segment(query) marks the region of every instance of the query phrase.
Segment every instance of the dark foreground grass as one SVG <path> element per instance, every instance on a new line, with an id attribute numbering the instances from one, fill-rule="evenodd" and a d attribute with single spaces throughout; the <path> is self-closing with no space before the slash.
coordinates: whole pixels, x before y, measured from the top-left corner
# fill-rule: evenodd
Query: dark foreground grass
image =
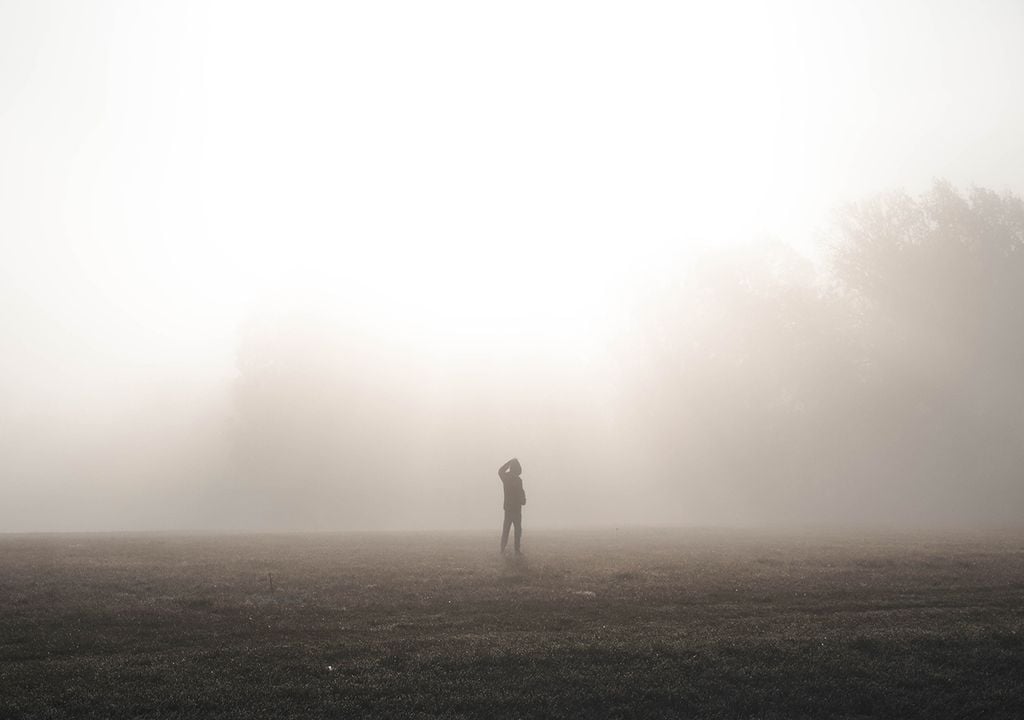
<path id="1" fill-rule="evenodd" d="M 515 563 L 497 557 L 494 537 L 475 534 L 367 534 L 247 536 L 0 536 L 0 718 L 315 717 L 399 717 L 1024 718 L 1024 535 L 852 537 L 665 530 L 593 533 L 530 533 L 527 559 Z"/>

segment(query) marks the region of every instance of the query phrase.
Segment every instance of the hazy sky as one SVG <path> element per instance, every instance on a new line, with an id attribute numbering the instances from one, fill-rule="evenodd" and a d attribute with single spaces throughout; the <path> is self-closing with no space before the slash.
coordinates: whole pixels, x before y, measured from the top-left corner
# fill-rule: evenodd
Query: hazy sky
<path id="1" fill-rule="evenodd" d="M 1024 190 L 1024 4 L 1006 1 L 560 3 L 50 2 L 1 0 L 0 13 L 0 423 L 97 415 L 130 405 L 144 388 L 230 378 L 241 325 L 256 316 L 309 305 L 382 336 L 402 338 L 433 358 L 514 341 L 559 358 L 585 356 L 602 338 L 628 289 L 658 281 L 706 246 L 744 247 L 774 236 L 807 250 L 833 207 L 883 189 L 924 189 L 935 177 L 1000 189 Z"/>

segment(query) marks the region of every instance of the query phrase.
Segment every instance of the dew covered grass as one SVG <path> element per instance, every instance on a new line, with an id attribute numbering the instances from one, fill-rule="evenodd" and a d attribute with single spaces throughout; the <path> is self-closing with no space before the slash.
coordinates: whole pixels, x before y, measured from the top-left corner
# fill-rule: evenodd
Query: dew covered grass
<path id="1" fill-rule="evenodd" d="M 494 717 L 928 718 L 943 717 L 1024 718 L 1024 534 L 871 535 L 659 529 L 528 533 L 522 561 L 499 557 L 494 534 L 460 533 L 257 535 L 66 535 L 0 536 L 0 718 Z"/>

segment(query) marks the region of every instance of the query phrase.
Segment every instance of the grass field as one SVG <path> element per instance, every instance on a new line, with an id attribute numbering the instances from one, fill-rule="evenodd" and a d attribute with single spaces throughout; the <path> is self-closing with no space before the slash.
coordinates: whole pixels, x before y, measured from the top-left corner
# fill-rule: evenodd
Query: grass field
<path id="1" fill-rule="evenodd" d="M 611 530 L 604 532 L 527 532 L 524 559 L 517 562 L 498 557 L 494 533 L 264 535 L 260 536 L 96 535 L 0 536 L 0 718 L 217 717 L 409 717 L 1024 718 L 1024 535 L 840 535 L 681 530 Z"/>

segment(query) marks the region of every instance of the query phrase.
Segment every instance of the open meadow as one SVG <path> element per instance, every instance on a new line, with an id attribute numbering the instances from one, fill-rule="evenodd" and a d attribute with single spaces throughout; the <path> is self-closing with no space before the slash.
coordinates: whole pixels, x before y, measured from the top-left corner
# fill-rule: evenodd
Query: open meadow
<path id="1" fill-rule="evenodd" d="M 268 535 L 0 535 L 0 714 L 1 718 L 314 717 L 411 717 L 1024 718 L 1024 536 L 1018 534 L 860 535 L 673 529 L 542 532 L 527 529 L 521 561 L 498 556 L 496 533 L 412 533 Z"/>

